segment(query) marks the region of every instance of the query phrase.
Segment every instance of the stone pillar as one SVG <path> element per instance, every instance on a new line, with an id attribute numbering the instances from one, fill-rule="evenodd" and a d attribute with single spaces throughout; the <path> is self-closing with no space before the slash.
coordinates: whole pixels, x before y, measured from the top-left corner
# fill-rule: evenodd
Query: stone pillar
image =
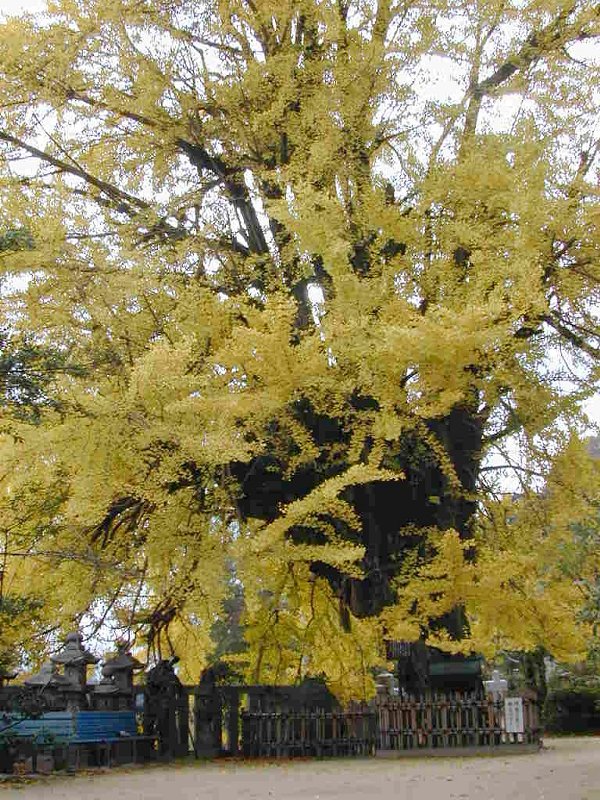
<path id="1" fill-rule="evenodd" d="M 173 668 L 179 659 L 173 657 L 161 661 L 147 673 L 146 680 L 144 718 L 144 730 L 146 734 L 159 736 L 159 756 L 166 759 L 188 755 L 188 698 Z"/>
<path id="2" fill-rule="evenodd" d="M 195 697 L 194 720 L 194 740 L 196 756 L 213 758 L 221 754 L 222 747 L 222 715 L 223 697 L 217 686 L 217 676 L 214 667 L 209 667 L 203 671 Z"/>

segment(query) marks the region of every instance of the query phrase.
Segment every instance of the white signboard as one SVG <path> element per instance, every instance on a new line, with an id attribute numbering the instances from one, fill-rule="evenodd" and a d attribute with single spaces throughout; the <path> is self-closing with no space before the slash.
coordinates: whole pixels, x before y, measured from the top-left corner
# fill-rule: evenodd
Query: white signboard
<path id="1" fill-rule="evenodd" d="M 505 729 L 507 733 L 524 733 L 523 701 L 521 697 L 511 697 L 505 699 L 504 703 L 505 707 Z"/>

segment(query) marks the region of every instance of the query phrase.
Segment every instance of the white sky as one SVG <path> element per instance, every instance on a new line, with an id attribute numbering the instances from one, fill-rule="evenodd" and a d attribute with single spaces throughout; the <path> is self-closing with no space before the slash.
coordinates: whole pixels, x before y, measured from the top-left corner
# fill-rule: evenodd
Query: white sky
<path id="1" fill-rule="evenodd" d="M 46 8 L 46 0 L 0 0 L 0 14 L 19 14 L 25 12 L 37 12 Z"/>
<path id="2" fill-rule="evenodd" d="M 0 13 L 17 14 L 25 12 L 36 12 L 45 9 L 47 4 L 45 0 L 0 0 Z"/>

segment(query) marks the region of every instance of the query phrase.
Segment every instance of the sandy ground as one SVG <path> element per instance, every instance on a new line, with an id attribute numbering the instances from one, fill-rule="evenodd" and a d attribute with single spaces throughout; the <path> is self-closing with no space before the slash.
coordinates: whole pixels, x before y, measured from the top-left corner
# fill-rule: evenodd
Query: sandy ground
<path id="1" fill-rule="evenodd" d="M 40 779 L 28 784 L 0 785 L 0 800 L 164 800 L 316 800 L 444 800 L 452 798 L 481 800 L 600 800 L 600 738 L 547 740 L 543 752 L 525 755 L 450 759 L 347 759 L 259 764 L 211 763 L 185 766 L 175 765 L 113 770 L 101 773 Z"/>

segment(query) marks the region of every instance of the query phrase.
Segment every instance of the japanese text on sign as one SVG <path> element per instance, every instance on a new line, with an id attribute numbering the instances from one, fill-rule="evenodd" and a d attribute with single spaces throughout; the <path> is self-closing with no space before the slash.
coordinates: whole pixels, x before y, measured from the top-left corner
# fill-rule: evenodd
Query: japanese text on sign
<path id="1" fill-rule="evenodd" d="M 505 698 L 505 729 L 507 733 L 524 733 L 523 701 L 522 698 L 518 697 Z"/>

